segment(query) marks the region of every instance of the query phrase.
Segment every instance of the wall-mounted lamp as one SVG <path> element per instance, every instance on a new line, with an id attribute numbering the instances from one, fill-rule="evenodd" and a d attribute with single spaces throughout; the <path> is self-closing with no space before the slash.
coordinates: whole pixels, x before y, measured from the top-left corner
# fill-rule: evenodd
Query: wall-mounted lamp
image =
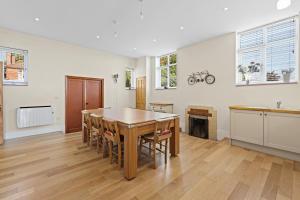
<path id="1" fill-rule="evenodd" d="M 112 77 L 114 80 L 116 84 L 119 76 L 118 74 L 113 74 Z"/>

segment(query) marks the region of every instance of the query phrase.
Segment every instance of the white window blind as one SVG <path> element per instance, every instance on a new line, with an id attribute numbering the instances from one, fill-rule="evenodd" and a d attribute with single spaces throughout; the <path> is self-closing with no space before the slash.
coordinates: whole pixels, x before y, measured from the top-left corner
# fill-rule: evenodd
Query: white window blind
<path id="1" fill-rule="evenodd" d="M 238 56 L 237 79 L 237 84 L 254 84 L 269 83 L 292 82 L 298 81 L 298 48 L 298 20 L 296 16 L 288 19 L 277 22 L 245 32 L 239 33 L 238 36 Z"/>

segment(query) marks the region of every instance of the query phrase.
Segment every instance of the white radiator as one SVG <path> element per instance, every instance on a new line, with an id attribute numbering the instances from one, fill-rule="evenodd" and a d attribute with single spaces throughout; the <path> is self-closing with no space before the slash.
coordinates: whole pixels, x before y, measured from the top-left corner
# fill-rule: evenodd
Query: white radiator
<path id="1" fill-rule="evenodd" d="M 50 125 L 54 123 L 54 115 L 53 108 L 50 106 L 33 106 L 29 107 L 23 107 L 17 108 L 17 127 L 20 128 L 32 127 L 37 126 Z"/>

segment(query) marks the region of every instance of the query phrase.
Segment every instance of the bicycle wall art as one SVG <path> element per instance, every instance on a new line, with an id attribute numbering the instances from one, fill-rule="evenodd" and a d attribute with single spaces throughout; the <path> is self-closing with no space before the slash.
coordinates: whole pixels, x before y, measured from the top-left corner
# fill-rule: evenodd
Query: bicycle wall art
<path id="1" fill-rule="evenodd" d="M 189 85 L 193 85 L 197 83 L 200 83 L 205 82 L 210 85 L 215 83 L 215 76 L 211 74 L 206 70 L 203 71 L 190 74 L 187 80 Z"/>

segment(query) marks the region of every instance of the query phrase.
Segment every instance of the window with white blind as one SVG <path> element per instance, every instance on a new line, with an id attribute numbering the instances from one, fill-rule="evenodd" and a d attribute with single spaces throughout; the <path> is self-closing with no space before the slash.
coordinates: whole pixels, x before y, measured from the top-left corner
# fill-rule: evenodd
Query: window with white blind
<path id="1" fill-rule="evenodd" d="M 236 73 L 236 84 L 239 85 L 264 84 L 281 83 L 293 83 L 298 82 L 298 50 L 299 36 L 298 32 L 299 28 L 298 16 L 286 19 L 244 32 L 238 33 L 237 52 L 238 61 Z"/>

